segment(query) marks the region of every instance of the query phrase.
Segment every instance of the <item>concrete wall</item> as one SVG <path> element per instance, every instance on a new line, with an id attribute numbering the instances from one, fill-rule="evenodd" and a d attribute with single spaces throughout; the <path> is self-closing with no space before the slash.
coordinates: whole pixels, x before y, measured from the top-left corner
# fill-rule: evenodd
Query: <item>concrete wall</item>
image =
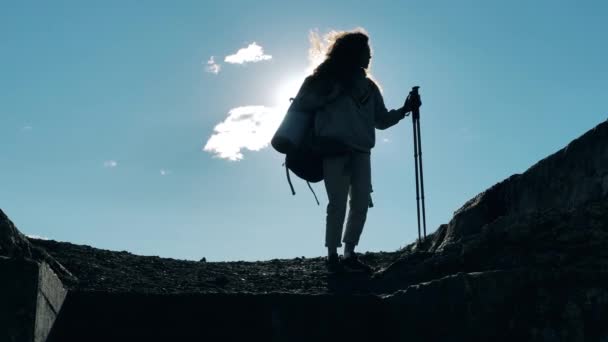
<path id="1" fill-rule="evenodd" d="M 179 341 L 276 341 L 280 342 L 309 341 L 386 341 L 384 334 L 387 329 L 383 324 L 388 320 L 383 315 L 381 299 L 371 296 L 280 294 L 166 294 L 83 292 L 71 291 L 68 296 L 48 342 L 86 342 Z"/>
<path id="2" fill-rule="evenodd" d="M 0 341 L 13 342 L 45 342 L 60 310 L 67 293 L 61 282 L 46 263 L 39 263 L 29 259 L 0 257 Z"/>

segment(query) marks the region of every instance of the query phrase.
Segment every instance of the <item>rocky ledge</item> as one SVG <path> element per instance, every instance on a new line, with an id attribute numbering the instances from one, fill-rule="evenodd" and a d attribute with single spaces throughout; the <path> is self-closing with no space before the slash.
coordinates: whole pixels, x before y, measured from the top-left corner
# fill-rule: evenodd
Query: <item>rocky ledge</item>
<path id="1" fill-rule="evenodd" d="M 216 262 L 179 260 L 154 256 L 138 256 L 125 251 L 117 252 L 64 242 L 30 239 L 33 245 L 42 248 L 78 277 L 78 282 L 72 283 L 66 281 L 72 290 L 87 291 L 101 291 L 117 293 L 180 294 L 231 294 L 240 293 L 261 294 L 265 293 L 316 294 L 340 293 L 365 294 L 372 290 L 370 277 L 359 275 L 333 275 L 328 274 L 322 257 L 312 258 L 278 259 L 254 262 L 237 261 L 231 262 Z M 379 269 L 387 266 L 396 260 L 400 252 L 384 252 L 361 254 L 361 259 Z M 340 282 L 345 277 L 349 278 L 349 282 Z"/>

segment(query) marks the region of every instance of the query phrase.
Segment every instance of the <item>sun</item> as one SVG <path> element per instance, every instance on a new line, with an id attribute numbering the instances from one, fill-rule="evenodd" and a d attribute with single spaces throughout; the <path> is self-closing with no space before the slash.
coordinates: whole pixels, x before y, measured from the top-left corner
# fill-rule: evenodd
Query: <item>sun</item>
<path id="1" fill-rule="evenodd" d="M 290 103 L 290 99 L 295 97 L 305 77 L 304 73 L 303 75 L 294 76 L 279 83 L 276 92 L 275 99 L 276 103 L 276 107 L 282 109 L 287 109 Z"/>

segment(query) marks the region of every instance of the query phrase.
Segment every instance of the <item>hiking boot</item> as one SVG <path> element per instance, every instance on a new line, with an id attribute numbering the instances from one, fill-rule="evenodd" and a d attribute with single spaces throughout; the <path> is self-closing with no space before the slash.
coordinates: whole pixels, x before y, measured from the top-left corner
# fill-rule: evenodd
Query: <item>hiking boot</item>
<path id="1" fill-rule="evenodd" d="M 342 265 L 345 271 L 350 272 L 360 272 L 369 273 L 369 274 L 373 273 L 373 269 L 368 265 L 359 260 L 359 259 L 356 253 L 352 253 L 349 257 L 343 259 L 342 261 Z"/>
<path id="2" fill-rule="evenodd" d="M 326 266 L 329 273 L 339 273 L 343 271 L 344 269 L 342 265 L 342 261 L 340 257 L 336 254 L 337 255 L 332 255 L 327 258 L 326 261 Z"/>

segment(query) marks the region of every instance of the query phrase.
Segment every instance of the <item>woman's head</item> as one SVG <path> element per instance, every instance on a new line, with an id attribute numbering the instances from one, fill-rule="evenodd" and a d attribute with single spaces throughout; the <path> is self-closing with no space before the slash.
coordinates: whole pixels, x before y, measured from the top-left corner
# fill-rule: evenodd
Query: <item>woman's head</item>
<path id="1" fill-rule="evenodd" d="M 314 74 L 318 76 L 335 78 L 343 80 L 349 78 L 358 73 L 367 69 L 371 58 L 371 52 L 368 35 L 362 29 L 353 31 L 337 33 L 332 44 L 328 47 L 325 59 L 315 70 Z"/>

